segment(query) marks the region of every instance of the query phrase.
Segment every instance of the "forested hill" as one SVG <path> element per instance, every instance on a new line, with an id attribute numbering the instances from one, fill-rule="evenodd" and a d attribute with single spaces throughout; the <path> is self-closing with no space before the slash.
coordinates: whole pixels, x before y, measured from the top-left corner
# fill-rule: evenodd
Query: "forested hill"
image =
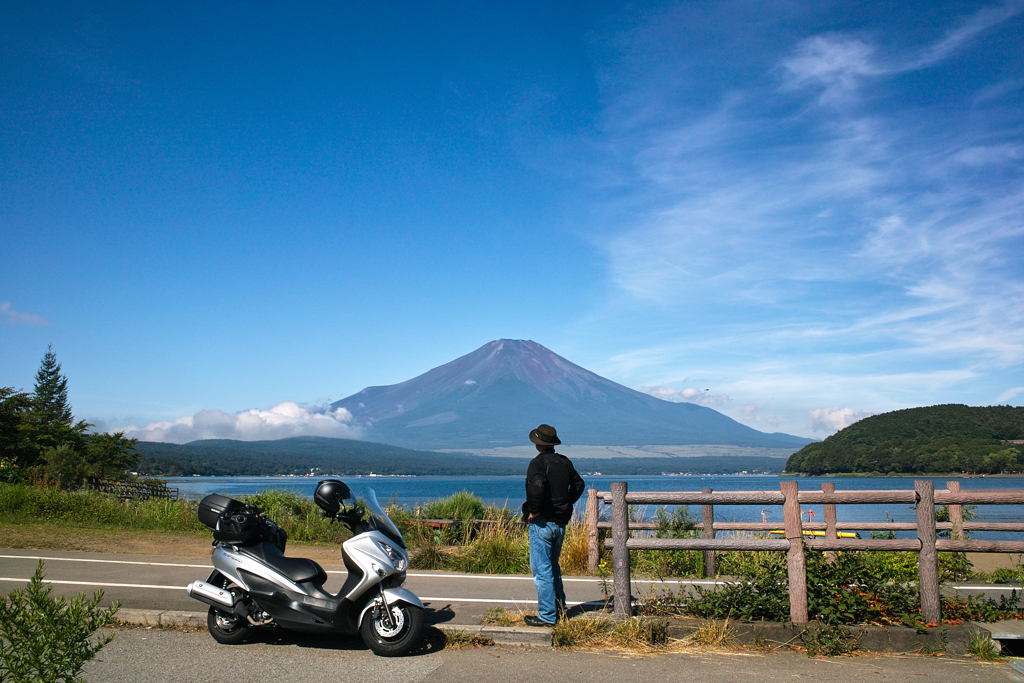
<path id="1" fill-rule="evenodd" d="M 863 419 L 820 442 L 807 445 L 788 459 L 786 472 L 817 475 L 831 473 L 984 473 L 1017 472 L 1024 470 L 1024 446 L 1012 444 L 1010 440 L 1024 440 L 1024 407 L 974 407 L 951 404 L 895 411 Z"/>
<path id="2" fill-rule="evenodd" d="M 141 455 L 137 470 L 143 474 L 161 476 L 257 476 L 323 473 L 352 475 L 385 474 L 454 476 L 459 475 L 524 475 L 530 458 L 479 456 L 461 453 L 446 453 L 410 450 L 385 444 L 321 437 L 296 437 L 273 441 L 246 442 L 229 440 L 204 440 L 182 445 L 139 441 L 136 447 Z M 599 459 L 595 458 L 573 458 L 574 464 L 581 473 L 600 472 L 610 475 L 656 475 L 664 472 L 700 474 L 728 474 L 742 471 L 778 473 L 784 461 L 780 458 L 756 456 L 702 456 Z"/>

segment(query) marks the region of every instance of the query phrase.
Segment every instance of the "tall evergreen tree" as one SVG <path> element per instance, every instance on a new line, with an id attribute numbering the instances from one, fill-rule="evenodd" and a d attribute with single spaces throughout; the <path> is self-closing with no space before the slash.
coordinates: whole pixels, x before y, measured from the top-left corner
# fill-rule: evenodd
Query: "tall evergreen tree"
<path id="1" fill-rule="evenodd" d="M 62 373 L 51 344 L 43 358 L 36 376 L 33 399 L 36 409 L 47 414 L 52 421 L 69 426 L 73 423 L 72 411 L 68 402 L 67 379 Z"/>

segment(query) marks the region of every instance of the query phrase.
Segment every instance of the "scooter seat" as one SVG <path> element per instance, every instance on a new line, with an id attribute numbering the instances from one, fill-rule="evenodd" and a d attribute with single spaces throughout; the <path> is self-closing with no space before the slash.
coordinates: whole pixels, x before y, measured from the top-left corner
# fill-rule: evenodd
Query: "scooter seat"
<path id="1" fill-rule="evenodd" d="M 260 560 L 295 582 L 300 583 L 311 581 L 321 585 L 327 581 L 327 575 L 324 569 L 315 561 L 305 558 L 285 557 L 274 543 L 263 542 L 256 545 L 242 548 L 240 550 Z"/>

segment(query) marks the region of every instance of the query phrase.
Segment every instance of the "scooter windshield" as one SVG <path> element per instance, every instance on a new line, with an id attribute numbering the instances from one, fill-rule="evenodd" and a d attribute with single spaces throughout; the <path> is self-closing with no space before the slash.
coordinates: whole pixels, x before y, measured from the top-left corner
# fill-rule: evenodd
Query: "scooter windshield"
<path id="1" fill-rule="evenodd" d="M 401 533 L 396 526 L 388 516 L 378 501 L 375 492 L 372 488 L 365 489 L 364 501 L 368 518 L 368 522 L 372 524 L 371 528 L 375 528 L 380 531 L 405 547 L 404 540 Z"/>

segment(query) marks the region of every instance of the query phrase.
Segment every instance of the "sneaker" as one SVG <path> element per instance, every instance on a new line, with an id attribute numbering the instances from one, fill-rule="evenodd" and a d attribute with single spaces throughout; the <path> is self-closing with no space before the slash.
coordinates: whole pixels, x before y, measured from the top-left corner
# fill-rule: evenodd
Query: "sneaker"
<path id="1" fill-rule="evenodd" d="M 527 626 L 536 627 L 545 627 L 549 628 L 554 626 L 554 624 L 545 621 L 536 616 L 530 615 L 524 616 L 524 621 Z"/>

